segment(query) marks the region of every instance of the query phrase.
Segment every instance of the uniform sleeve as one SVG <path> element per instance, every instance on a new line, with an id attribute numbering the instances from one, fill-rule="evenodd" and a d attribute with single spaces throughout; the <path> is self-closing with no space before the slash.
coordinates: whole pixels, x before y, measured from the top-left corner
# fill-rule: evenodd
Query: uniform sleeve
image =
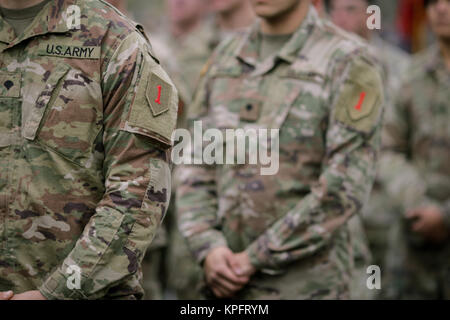
<path id="1" fill-rule="evenodd" d="M 385 123 L 383 132 L 382 145 L 383 151 L 380 159 L 379 172 L 380 181 L 386 189 L 393 203 L 404 210 L 417 206 L 425 201 L 426 186 L 423 182 L 420 171 L 415 167 L 411 160 L 411 155 L 412 151 L 411 144 L 410 135 L 412 111 L 411 107 L 412 87 L 409 83 L 404 83 L 393 107 L 386 110 Z"/>
<path id="2" fill-rule="evenodd" d="M 375 176 L 375 166 L 380 143 L 380 131 L 384 97 L 379 70 L 362 56 L 353 55 L 337 64 L 329 78 L 330 98 L 328 102 L 331 110 L 325 137 L 326 143 L 326 152 L 322 164 L 321 174 L 309 193 L 291 210 L 276 222 L 253 242 L 246 250 L 253 265 L 258 269 L 277 270 L 291 262 L 311 256 L 332 242 L 333 235 L 344 226 L 352 215 L 358 213 L 368 198 Z"/>
<path id="3" fill-rule="evenodd" d="M 218 210 L 216 176 L 216 165 L 197 164 L 195 165 L 181 165 L 178 169 L 179 176 L 176 181 L 181 181 L 177 187 L 176 199 L 178 222 L 179 228 L 183 236 L 187 241 L 191 251 L 200 264 L 205 259 L 210 250 L 222 246 L 227 246 L 226 240 L 220 229 L 221 222 L 217 214 Z M 204 120 L 203 123 L 207 123 L 206 115 L 208 107 L 208 76 L 204 76 L 201 80 L 192 104 L 188 108 L 188 118 L 193 119 Z M 189 124 L 191 136 L 193 132 L 193 120 L 189 120 Z M 194 149 L 191 154 L 195 154 Z"/>
<path id="4" fill-rule="evenodd" d="M 104 297 L 110 288 L 124 281 L 137 272 L 146 250 L 151 242 L 168 206 L 171 188 L 169 162 L 169 154 L 171 146 L 171 135 L 175 126 L 177 110 L 177 93 L 170 80 L 153 57 L 149 45 L 136 31 L 123 40 L 113 52 L 111 57 L 105 60 L 102 72 L 102 81 L 104 116 L 103 144 L 105 157 L 102 175 L 105 181 L 105 190 L 103 198 L 99 200 L 96 210 L 75 245 L 61 264 L 46 280 L 40 288 L 41 293 L 48 299 L 98 299 Z M 70 266 L 77 266 L 81 272 L 81 280 L 78 287 L 68 286 L 69 276 L 66 271 Z"/>

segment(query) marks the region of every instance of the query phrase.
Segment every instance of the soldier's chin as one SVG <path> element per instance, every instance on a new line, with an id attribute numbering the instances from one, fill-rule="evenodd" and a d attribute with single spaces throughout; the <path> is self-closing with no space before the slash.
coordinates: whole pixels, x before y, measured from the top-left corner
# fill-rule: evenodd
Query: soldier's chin
<path id="1" fill-rule="evenodd" d="M 255 10 L 256 15 L 261 18 L 267 20 L 275 20 L 281 15 L 277 12 L 273 12 L 273 10 L 267 10 L 263 9 L 261 10 Z"/>
<path id="2" fill-rule="evenodd" d="M 258 3 L 253 6 L 253 11 L 254 9 L 255 14 L 261 18 L 270 18 L 276 16 L 277 14 L 273 8 L 273 7 L 269 5 L 264 3 L 262 4 Z"/>
<path id="3" fill-rule="evenodd" d="M 433 28 L 436 35 L 438 37 L 445 40 L 447 42 L 449 42 L 450 40 L 450 25 L 448 24 L 444 25 L 438 25 Z"/>

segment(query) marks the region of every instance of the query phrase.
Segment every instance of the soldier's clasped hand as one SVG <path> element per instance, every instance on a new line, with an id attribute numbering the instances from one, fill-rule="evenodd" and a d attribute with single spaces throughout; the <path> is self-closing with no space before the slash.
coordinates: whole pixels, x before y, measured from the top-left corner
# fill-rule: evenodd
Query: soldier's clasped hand
<path id="1" fill-rule="evenodd" d="M 4 292 L 0 292 L 0 300 L 10 300 L 14 295 L 13 291 L 8 291 Z"/>
<path id="2" fill-rule="evenodd" d="M 411 210 L 407 212 L 406 216 L 411 219 L 417 219 L 412 225 L 412 231 L 416 232 L 424 236 L 428 240 L 434 243 L 440 243 L 444 241 L 448 238 L 449 234 L 446 226 L 444 222 L 444 217 L 441 211 L 438 207 L 432 206 L 427 206 L 429 207 L 418 208 Z"/>
<path id="3" fill-rule="evenodd" d="M 239 276 L 233 270 L 232 264 L 236 265 L 234 253 L 227 247 L 219 247 L 212 250 L 205 259 L 204 268 L 206 281 L 217 298 L 230 298 L 238 291 L 242 289 L 249 281 L 249 276 L 245 275 Z"/>

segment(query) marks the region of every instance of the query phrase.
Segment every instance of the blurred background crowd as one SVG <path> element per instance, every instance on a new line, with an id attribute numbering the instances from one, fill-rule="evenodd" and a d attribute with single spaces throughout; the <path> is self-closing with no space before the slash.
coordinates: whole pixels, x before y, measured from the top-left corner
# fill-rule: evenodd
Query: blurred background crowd
<path id="1" fill-rule="evenodd" d="M 426 44 L 430 42 L 432 38 L 427 25 L 424 4 L 424 0 L 376 0 L 370 2 L 379 6 L 382 12 L 382 29 L 380 30 L 381 36 L 396 45 L 411 53 L 417 52 L 424 48 Z M 135 20 L 145 25 L 149 32 L 154 33 L 170 25 L 172 19 L 189 19 L 189 8 L 194 9 L 187 3 L 190 1 L 144 0 L 111 0 L 110 2 L 119 7 L 128 11 Z M 199 9 L 194 10 L 205 18 L 210 17 L 215 14 L 217 10 L 222 11 L 233 7 L 232 3 L 241 1 L 223 1 L 211 0 L 202 2 Z M 316 1 L 318 6 L 325 1 Z M 173 12 L 173 17 L 169 12 L 172 7 Z M 171 8 L 169 2 L 174 2 Z"/>
<path id="2" fill-rule="evenodd" d="M 185 111 L 191 102 L 196 85 L 203 68 L 215 47 L 229 35 L 245 31 L 256 19 L 248 0 L 109 0 L 112 4 L 132 19 L 144 25 L 156 54 L 177 86 L 180 96 L 180 127 L 184 126 Z M 441 266 L 450 264 L 433 258 L 449 252 L 440 245 L 436 248 L 421 247 L 424 251 L 432 252 L 431 257 L 421 257 L 430 261 L 430 265 L 422 265 L 401 250 L 402 244 L 398 237 L 401 228 L 395 218 L 396 205 L 387 200 L 387 194 L 395 191 L 384 189 L 376 182 L 369 202 L 363 213 L 363 222 L 353 218 L 351 222 L 359 240 L 355 245 L 357 275 L 355 277 L 352 299 L 397 298 L 436 298 L 449 297 L 442 293 L 441 282 L 449 280 L 448 266 L 443 272 Z M 436 40 L 427 20 L 426 0 L 381 0 L 377 1 L 357 0 L 314 0 L 314 5 L 321 16 L 332 21 L 342 28 L 367 40 L 374 55 L 379 58 L 386 72 L 386 94 L 387 108 L 399 99 L 405 74 L 409 71 L 412 55 L 430 47 Z M 201 299 L 200 287 L 202 272 L 192 259 L 186 244 L 177 229 L 173 204 L 161 230 L 147 254 L 143 265 L 144 281 L 147 299 Z M 380 266 L 383 278 L 382 283 L 383 290 L 368 290 L 366 286 L 366 267 L 371 264 Z M 381 8 L 381 30 L 368 30 L 366 23 L 367 17 L 366 8 L 373 3 Z M 404 293 L 411 281 L 407 277 L 414 277 L 413 285 L 425 288 L 411 297 Z M 393 170 L 402 170 L 407 168 L 393 165 L 387 157 L 388 167 L 385 174 L 390 175 Z M 408 273 L 405 268 L 405 260 L 412 271 Z M 414 198 L 415 190 L 404 197 Z M 449 203 L 447 198 L 441 202 Z M 449 107 L 447 100 L 447 114 Z"/>

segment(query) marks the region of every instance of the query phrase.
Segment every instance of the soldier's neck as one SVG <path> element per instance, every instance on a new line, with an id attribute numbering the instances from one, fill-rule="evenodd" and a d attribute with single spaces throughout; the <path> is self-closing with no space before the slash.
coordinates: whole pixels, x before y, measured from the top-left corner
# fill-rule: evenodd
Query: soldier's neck
<path id="1" fill-rule="evenodd" d="M 300 26 L 303 22 L 307 15 L 310 7 L 310 1 L 300 1 L 296 8 L 287 11 L 280 15 L 268 18 L 263 18 L 261 22 L 261 32 L 265 34 L 272 35 L 277 35 L 294 33 Z"/>
<path id="2" fill-rule="evenodd" d="M 249 26 L 254 22 L 255 16 L 250 4 L 248 1 L 243 1 L 241 5 L 238 6 L 234 9 L 223 13 L 219 13 L 217 17 L 217 22 L 221 30 L 228 31 L 240 30 Z"/>
<path id="3" fill-rule="evenodd" d="M 448 71 L 450 71 L 450 39 L 441 39 L 439 42 L 442 55 Z"/>
<path id="4" fill-rule="evenodd" d="M 44 1 L 45 0 L 0 0 L 0 7 L 2 7 L 6 9 L 24 9 L 38 4 Z"/>
<path id="5" fill-rule="evenodd" d="M 370 42 L 373 34 L 372 33 L 368 28 L 364 27 L 359 33 L 359 34 L 361 37 L 369 42 Z"/>
<path id="6" fill-rule="evenodd" d="M 196 18 L 188 21 L 184 21 L 183 23 L 172 23 L 170 31 L 173 36 L 177 38 L 183 38 L 197 28 L 200 23 L 201 23 L 201 19 L 200 18 Z"/>

